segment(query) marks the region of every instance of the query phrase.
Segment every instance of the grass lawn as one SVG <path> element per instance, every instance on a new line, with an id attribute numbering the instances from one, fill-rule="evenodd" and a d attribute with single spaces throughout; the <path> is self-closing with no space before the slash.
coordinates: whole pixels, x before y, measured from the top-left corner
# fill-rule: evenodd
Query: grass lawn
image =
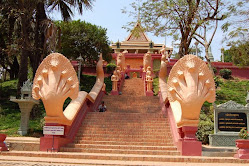
<path id="1" fill-rule="evenodd" d="M 20 119 L 21 115 L 20 110 L 18 104 L 13 102 L 9 101 L 10 96 L 15 96 L 16 92 L 17 80 L 9 80 L 11 81 L 1 82 L 0 85 L 0 119 L 0 133 L 4 133 L 9 135 L 7 136 L 21 136 L 17 133 L 20 123 Z M 45 110 L 41 100 L 40 104 L 34 106 L 31 112 L 30 117 L 29 125 L 30 131 L 28 132 L 28 136 L 40 137 L 42 133 L 42 129 L 44 122 Z M 81 91 L 91 92 L 90 91 L 91 89 L 94 85 L 96 80 L 96 76 L 81 75 Z M 109 93 L 111 90 L 112 84 L 110 78 L 108 77 L 109 78 L 105 78 L 106 90 Z M 64 108 L 70 103 L 71 99 L 67 99 L 64 104 Z"/>

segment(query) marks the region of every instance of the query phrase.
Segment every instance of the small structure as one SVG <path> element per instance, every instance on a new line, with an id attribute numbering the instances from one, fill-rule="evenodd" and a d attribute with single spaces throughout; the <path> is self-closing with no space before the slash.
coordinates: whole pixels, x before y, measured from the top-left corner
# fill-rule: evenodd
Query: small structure
<path id="1" fill-rule="evenodd" d="M 32 95 L 32 82 L 29 80 L 27 80 L 23 85 L 21 88 L 21 99 L 17 99 L 17 98 L 12 96 L 10 97 L 10 101 L 18 103 L 21 113 L 21 122 L 20 127 L 18 131 L 19 134 L 22 135 L 26 135 L 29 128 L 28 126 L 29 122 L 30 113 L 32 109 L 35 104 L 39 104 L 39 100 L 37 100 L 33 99 L 31 93 Z"/>
<path id="2" fill-rule="evenodd" d="M 210 134 L 209 137 L 209 141 L 211 146 L 235 146 L 235 140 L 239 139 L 238 135 L 241 129 L 244 128 L 248 129 L 249 127 L 249 107 L 245 106 L 244 106 L 233 101 L 229 101 L 225 103 L 214 107 L 214 134 Z"/>

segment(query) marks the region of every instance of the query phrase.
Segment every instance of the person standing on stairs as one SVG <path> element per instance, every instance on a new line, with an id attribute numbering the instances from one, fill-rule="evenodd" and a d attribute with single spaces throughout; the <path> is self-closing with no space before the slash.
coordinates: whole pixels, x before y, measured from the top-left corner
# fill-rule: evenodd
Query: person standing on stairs
<path id="1" fill-rule="evenodd" d="M 106 109 L 106 105 L 104 104 L 104 100 L 103 102 L 102 100 L 101 105 L 99 105 L 98 110 L 100 112 L 104 112 L 108 109 Z"/>

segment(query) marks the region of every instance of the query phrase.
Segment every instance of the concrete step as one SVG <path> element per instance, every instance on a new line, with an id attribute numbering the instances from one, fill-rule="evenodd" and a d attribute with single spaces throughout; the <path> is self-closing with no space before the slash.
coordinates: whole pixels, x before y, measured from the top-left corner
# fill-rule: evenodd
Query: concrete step
<path id="1" fill-rule="evenodd" d="M 127 113 L 129 112 L 125 113 L 120 113 L 104 112 L 88 112 L 86 118 L 89 117 L 120 117 L 118 116 L 130 118 L 131 117 L 143 118 L 147 117 L 152 118 L 164 118 L 165 115 L 161 114 L 153 113 Z"/>
<path id="2" fill-rule="evenodd" d="M 140 166 L 173 166 L 171 165 L 178 166 L 184 166 L 188 165 L 201 166 L 217 166 L 217 164 L 220 166 L 238 166 L 238 163 L 213 163 L 215 162 L 207 163 L 196 163 L 176 162 L 165 162 L 145 161 L 131 161 L 111 160 L 104 160 L 84 159 L 71 159 L 65 158 L 67 159 L 57 158 L 44 158 L 36 157 L 10 156 L 2 156 L 0 155 L 1 166 L 2 165 L 7 166 L 18 165 L 22 164 L 20 165 L 31 166 L 37 165 L 42 166 L 52 166 L 50 165 L 57 166 L 77 166 L 81 165 L 82 166 L 102 165 L 106 165 L 125 166 L 129 165 Z M 243 163 L 239 163 L 240 165 Z"/>
<path id="3" fill-rule="evenodd" d="M 7 137 L 5 141 L 9 149 L 9 150 L 26 151 L 39 151 L 40 147 L 40 140 L 39 138 L 29 137 Z"/>
<path id="4" fill-rule="evenodd" d="M 108 140 L 110 141 L 104 140 L 76 140 L 75 139 L 74 144 L 89 144 L 94 145 L 98 144 L 105 145 L 122 145 L 126 146 L 130 145 L 141 146 L 173 146 L 173 141 L 169 142 L 153 142 L 139 141 L 135 142 L 127 141 L 123 141 L 113 140 L 115 141 Z"/>
<path id="5" fill-rule="evenodd" d="M 120 149 L 105 149 L 87 148 L 88 149 L 80 148 L 74 148 L 64 147 L 59 149 L 61 150 L 59 151 L 64 152 L 76 152 L 93 153 L 105 153 L 122 154 L 133 154 L 150 155 L 179 155 L 180 153 L 178 151 L 168 150 L 167 151 L 163 150 L 140 150 Z"/>
<path id="6" fill-rule="evenodd" d="M 164 126 L 162 127 L 166 126 L 170 126 L 167 123 L 162 121 L 163 122 L 149 122 L 151 121 L 146 122 L 142 122 L 136 121 L 137 122 L 127 121 L 113 121 L 115 120 L 111 121 L 103 121 L 105 120 L 101 121 L 102 120 L 98 121 L 85 121 L 81 124 L 84 125 L 110 125 L 110 126 L 114 125 L 119 126 L 128 125 L 132 126 L 130 125 L 138 126 L 142 124 L 142 126 L 148 126 L 153 127 L 156 126 L 154 127 Z"/>
<path id="7" fill-rule="evenodd" d="M 65 147 L 72 148 L 76 148 L 93 149 L 119 149 L 126 150 L 124 149 L 133 150 L 165 150 L 163 151 L 167 150 L 176 151 L 176 147 L 174 146 L 153 146 L 137 145 L 116 145 L 94 144 L 69 144 Z"/>
<path id="8" fill-rule="evenodd" d="M 175 155 L 177 156 L 167 155 L 150 155 L 128 154 L 124 154 L 92 153 L 79 153 L 69 152 L 71 153 L 65 152 L 52 153 L 50 152 L 40 152 L 18 151 L 10 151 L 8 152 L 2 152 L 1 151 L 0 156 L 11 156 L 15 158 L 14 156 L 32 157 L 47 158 L 51 158 L 72 159 L 79 159 L 110 160 L 131 161 L 144 161 L 165 162 L 178 162 L 199 163 L 231 163 L 244 164 L 249 163 L 249 160 L 241 160 L 230 157 L 223 158 L 221 157 L 205 157 L 195 156 L 197 157 L 191 156 L 181 156 Z"/>
<path id="9" fill-rule="evenodd" d="M 151 138 L 144 137 L 138 138 L 132 138 L 134 137 L 127 138 L 123 137 L 125 138 L 117 138 L 111 137 L 107 138 L 103 137 L 95 137 L 89 136 L 87 137 L 75 137 L 75 141 L 85 140 L 100 141 L 121 141 L 130 142 L 128 141 L 137 142 L 161 142 L 163 143 L 172 142 L 172 138 L 168 138 L 166 137 L 165 139 Z"/>
<path id="10" fill-rule="evenodd" d="M 120 134 L 123 135 L 129 134 L 140 135 L 151 135 L 151 134 L 164 136 L 171 135 L 170 131 L 145 131 L 147 130 L 141 131 L 137 131 L 123 130 L 115 129 L 117 130 L 100 131 L 102 130 L 95 131 L 97 130 L 79 130 L 78 135 L 79 136 L 83 134 L 85 135 L 90 134 L 90 135 L 95 134 L 110 135 L 114 133 L 118 135 Z"/>
<path id="11" fill-rule="evenodd" d="M 115 134 L 117 133 L 109 134 L 84 134 L 81 133 L 77 134 L 76 138 L 90 137 L 101 138 L 117 138 L 117 139 L 121 138 L 128 139 L 132 138 L 136 139 L 136 138 L 153 139 L 161 139 L 163 140 L 168 139 L 166 140 L 172 139 L 171 134 L 158 135 L 154 135 L 148 134 L 149 135 L 142 134 L 144 135 L 130 134 Z"/>
<path id="12" fill-rule="evenodd" d="M 121 125 L 119 124 L 120 125 L 116 124 L 118 125 L 112 124 L 93 124 L 95 125 L 88 124 L 90 125 L 86 124 L 82 126 L 81 125 L 81 129 L 88 128 L 104 128 L 109 129 L 107 128 L 111 129 L 109 130 L 114 129 L 119 127 L 120 129 L 127 130 L 128 127 L 128 130 L 131 128 L 135 129 L 133 130 L 140 129 L 147 129 L 145 128 L 152 129 L 159 129 L 164 130 L 162 129 L 170 127 L 167 125 L 163 126 L 159 125 L 152 125 L 154 126 L 146 125 L 133 125 L 128 123 L 126 124 Z"/>

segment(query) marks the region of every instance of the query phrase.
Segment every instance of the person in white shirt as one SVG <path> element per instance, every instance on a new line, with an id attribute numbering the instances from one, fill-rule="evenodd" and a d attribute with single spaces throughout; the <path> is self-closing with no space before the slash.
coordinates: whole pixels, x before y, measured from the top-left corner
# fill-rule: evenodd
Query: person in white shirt
<path id="1" fill-rule="evenodd" d="M 100 106 L 99 104 L 98 111 L 101 112 L 105 112 L 107 110 L 105 104 L 104 106 L 104 102 L 103 100 Z"/>

